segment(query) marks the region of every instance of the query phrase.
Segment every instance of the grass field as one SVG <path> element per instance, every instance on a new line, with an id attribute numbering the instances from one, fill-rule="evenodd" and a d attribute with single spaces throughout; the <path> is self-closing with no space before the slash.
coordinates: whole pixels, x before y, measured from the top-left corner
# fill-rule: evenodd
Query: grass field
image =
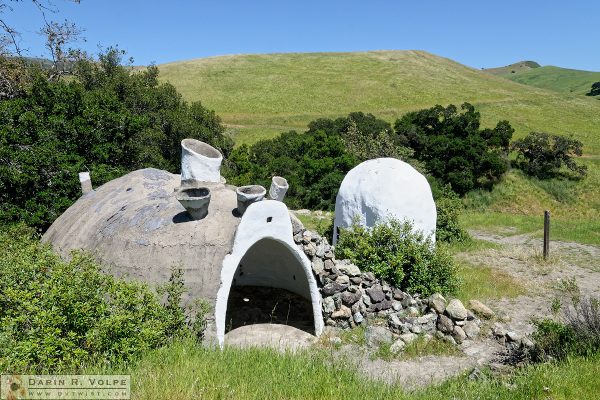
<path id="1" fill-rule="evenodd" d="M 273 350 L 243 350 L 227 348 L 223 351 L 202 348 L 189 341 L 182 341 L 149 353 L 136 363 L 129 366 L 104 366 L 88 368 L 85 373 L 130 373 L 132 378 L 132 399 L 167 399 L 177 400 L 205 398 L 210 399 L 366 399 L 454 399 L 594 399 L 600 391 L 600 361 L 598 357 L 570 359 L 561 363 L 536 365 L 520 369 L 507 376 L 493 376 L 485 372 L 480 380 L 471 380 L 464 376 L 451 379 L 445 383 L 409 392 L 404 391 L 398 386 L 385 384 L 362 377 L 350 363 L 332 363 L 326 351 L 307 351 L 296 354 L 279 354 Z"/>
<path id="2" fill-rule="evenodd" d="M 539 68 L 517 69 L 514 74 L 509 71 L 499 72 L 495 75 L 507 78 L 516 82 L 544 89 L 547 89 L 559 92 L 583 95 L 589 91 L 593 83 L 600 81 L 600 72 L 587 71 L 564 68 L 553 66 L 544 66 Z"/>
<path id="3" fill-rule="evenodd" d="M 349 53 L 305 53 L 222 56 L 159 65 L 162 80 L 171 81 L 187 100 L 200 100 L 222 117 L 237 143 L 251 143 L 291 129 L 303 130 L 308 122 L 320 117 L 336 117 L 355 111 L 370 112 L 391 122 L 406 112 L 440 104 L 471 102 L 479 108 L 485 125 L 490 126 L 502 119 L 508 119 L 517 130 L 516 137 L 522 136 L 533 130 L 543 130 L 564 134 L 573 134 L 585 143 L 588 154 L 600 154 L 600 142 L 597 137 L 600 120 L 600 102 L 581 96 L 556 93 L 512 82 L 431 54 L 419 51 L 381 51 Z"/>

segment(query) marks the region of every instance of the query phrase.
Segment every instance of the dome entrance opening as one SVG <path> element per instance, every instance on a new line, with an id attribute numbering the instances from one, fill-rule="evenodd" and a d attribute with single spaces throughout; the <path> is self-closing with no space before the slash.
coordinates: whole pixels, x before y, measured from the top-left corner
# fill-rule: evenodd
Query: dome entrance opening
<path id="1" fill-rule="evenodd" d="M 309 284 L 302 265 L 288 248 L 279 241 L 267 238 L 260 240 L 250 247 L 237 266 L 227 301 L 227 309 L 225 321 L 225 328 L 227 332 L 243 326 L 255 324 L 275 324 L 288 325 L 314 335 L 315 327 Z"/>

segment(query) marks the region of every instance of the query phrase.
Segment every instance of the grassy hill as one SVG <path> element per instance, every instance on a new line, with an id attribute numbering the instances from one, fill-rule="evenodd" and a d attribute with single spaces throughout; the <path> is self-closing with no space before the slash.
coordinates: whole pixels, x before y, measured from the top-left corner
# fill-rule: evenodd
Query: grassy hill
<path id="1" fill-rule="evenodd" d="M 554 66 L 543 66 L 531 61 L 524 61 L 503 67 L 486 69 L 483 71 L 520 83 L 564 93 L 568 93 L 584 95 L 589 91 L 592 83 L 600 81 L 600 72 L 587 71 L 563 68 Z"/>
<path id="2" fill-rule="evenodd" d="M 562 183 L 547 185 L 534 182 L 513 171 L 494 192 L 477 195 L 470 200 L 474 208 L 515 214 L 540 215 L 546 207 L 559 217 L 580 218 L 589 226 L 590 218 L 600 218 L 600 101 L 579 94 L 559 93 L 518 83 L 421 51 L 375 51 L 377 52 L 240 55 L 206 58 L 160 65 L 161 79 L 172 82 L 187 100 L 200 100 L 220 115 L 237 143 L 252 143 L 290 129 L 303 130 L 308 122 L 319 117 L 336 117 L 355 111 L 370 112 L 381 118 L 393 121 L 406 112 L 440 104 L 471 102 L 481 112 L 484 126 L 493 126 L 499 120 L 508 119 L 516 130 L 515 137 L 521 137 L 534 130 L 574 136 L 584 143 L 585 161 L 590 169 L 590 176 L 582 183 L 568 188 Z M 543 68 L 531 68 L 522 74 L 534 72 Z M 600 242 L 600 238 L 589 238 L 585 241 Z"/>
<path id="3" fill-rule="evenodd" d="M 489 68 L 483 70 L 487 72 L 499 76 L 508 76 L 512 74 L 528 71 L 532 69 L 539 68 L 542 66 L 534 61 L 522 61 L 515 63 L 503 67 Z"/>

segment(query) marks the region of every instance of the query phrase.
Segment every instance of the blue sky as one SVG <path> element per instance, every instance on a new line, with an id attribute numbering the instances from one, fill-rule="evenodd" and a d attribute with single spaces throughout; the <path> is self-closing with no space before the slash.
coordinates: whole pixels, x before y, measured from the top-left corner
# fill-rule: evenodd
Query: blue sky
<path id="1" fill-rule="evenodd" d="M 83 0 L 77 5 L 64 0 L 52 0 L 60 12 L 49 17 L 56 20 L 70 19 L 85 29 L 86 42 L 79 45 L 92 53 L 97 53 L 99 45 L 105 47 L 117 44 L 135 59 L 135 64 L 161 63 L 216 55 L 250 53 L 340 51 L 392 49 L 419 49 L 446 57 L 476 68 L 499 66 L 522 60 L 535 60 L 541 64 L 600 71 L 599 30 L 596 17 L 600 14 L 600 1 L 506 0 L 494 2 L 483 0 L 426 1 L 372 1 L 259 1 L 193 1 Z M 13 11 L 2 16 L 22 33 L 22 44 L 32 56 L 44 55 L 43 40 L 36 34 L 42 23 L 42 16 L 25 0 L 25 4 L 15 5 Z"/>

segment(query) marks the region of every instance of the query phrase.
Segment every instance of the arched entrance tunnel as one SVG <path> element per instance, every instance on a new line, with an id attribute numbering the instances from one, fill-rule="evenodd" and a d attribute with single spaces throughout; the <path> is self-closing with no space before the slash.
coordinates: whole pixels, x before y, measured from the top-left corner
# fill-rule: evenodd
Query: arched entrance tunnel
<path id="1" fill-rule="evenodd" d="M 258 241 L 251 246 L 240 261 L 235 272 L 227 301 L 227 308 L 225 322 L 225 328 L 226 332 L 245 325 L 268 323 L 289 325 L 315 335 L 315 325 L 309 284 L 305 270 L 296 256 L 285 244 L 274 239 L 265 238 Z"/>

